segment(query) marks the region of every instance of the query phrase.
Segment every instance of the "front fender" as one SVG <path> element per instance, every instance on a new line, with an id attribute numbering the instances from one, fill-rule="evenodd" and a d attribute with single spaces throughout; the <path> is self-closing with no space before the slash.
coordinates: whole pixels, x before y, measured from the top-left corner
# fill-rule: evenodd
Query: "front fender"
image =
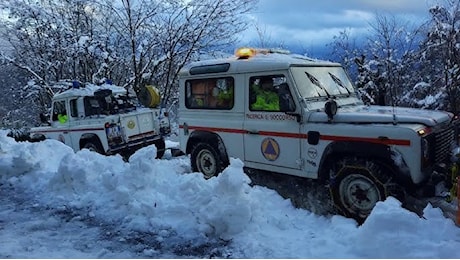
<path id="1" fill-rule="evenodd" d="M 399 181 L 405 182 L 410 178 L 409 169 L 401 153 L 392 147 L 384 144 L 361 142 L 333 142 L 328 145 L 324 151 L 323 155 L 320 162 L 320 178 L 324 180 L 329 178 L 329 167 L 331 160 L 334 161 L 346 156 L 353 156 L 363 158 L 367 158 L 380 161 L 386 164 L 398 172 L 403 174 L 398 175 Z"/>

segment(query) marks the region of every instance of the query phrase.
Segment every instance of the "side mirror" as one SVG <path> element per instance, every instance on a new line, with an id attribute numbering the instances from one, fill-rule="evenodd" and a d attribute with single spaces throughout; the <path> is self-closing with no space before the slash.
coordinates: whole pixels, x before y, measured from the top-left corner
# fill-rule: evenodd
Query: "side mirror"
<path id="1" fill-rule="evenodd" d="M 49 123 L 48 118 L 44 113 L 41 113 L 39 114 L 41 123 L 48 125 L 50 125 L 50 121 Z"/>
<path id="2" fill-rule="evenodd" d="M 283 112 L 294 112 L 295 110 L 295 104 L 291 94 L 288 85 L 285 83 L 280 84 L 280 85 L 275 87 L 276 90 L 279 97 L 280 109 Z"/>

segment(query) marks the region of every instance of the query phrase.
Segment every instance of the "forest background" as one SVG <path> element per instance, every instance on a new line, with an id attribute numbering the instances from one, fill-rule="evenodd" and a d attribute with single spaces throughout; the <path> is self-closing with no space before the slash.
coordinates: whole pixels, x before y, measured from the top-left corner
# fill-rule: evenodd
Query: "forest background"
<path id="1" fill-rule="evenodd" d="M 147 0 L 3 0 L 0 5 L 0 127 L 12 128 L 29 127 L 39 124 L 39 113 L 46 113 L 53 94 L 75 80 L 85 83 L 101 84 L 108 82 L 139 92 L 146 84 L 155 85 L 160 91 L 164 106 L 177 114 L 178 86 L 178 71 L 189 62 L 214 57 L 224 57 L 232 54 L 236 47 L 245 46 L 286 49 L 285 43 L 280 39 L 270 39 L 260 24 L 253 23 L 248 15 L 257 10 L 257 0 L 202 0 L 198 1 L 172 0 L 161 1 Z M 318 57 L 301 49 L 294 52 L 304 55 L 339 62 L 347 69 L 363 100 L 368 104 L 391 105 L 446 110 L 456 113 L 460 112 L 460 1 L 456 0 L 446 0 L 427 8 L 428 19 L 418 24 L 387 14 L 376 14 L 370 25 L 371 30 L 365 35 L 353 35 L 350 30 L 343 30 L 324 46 L 328 51 L 327 57 Z M 250 42 L 241 42 L 241 32 L 253 26 L 258 34 L 258 40 Z"/>

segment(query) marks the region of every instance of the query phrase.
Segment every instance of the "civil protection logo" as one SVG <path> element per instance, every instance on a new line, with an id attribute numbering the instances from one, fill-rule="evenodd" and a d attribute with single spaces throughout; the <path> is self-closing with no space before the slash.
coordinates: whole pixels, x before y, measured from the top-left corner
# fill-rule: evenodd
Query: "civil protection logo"
<path id="1" fill-rule="evenodd" d="M 261 151 L 265 159 L 269 160 L 270 161 L 274 161 L 278 159 L 280 152 L 279 145 L 275 139 L 271 138 L 266 138 L 262 141 L 261 146 Z"/>
<path id="2" fill-rule="evenodd" d="M 130 120 L 127 124 L 127 125 L 129 129 L 133 129 L 135 126 L 135 122 L 132 120 Z"/>

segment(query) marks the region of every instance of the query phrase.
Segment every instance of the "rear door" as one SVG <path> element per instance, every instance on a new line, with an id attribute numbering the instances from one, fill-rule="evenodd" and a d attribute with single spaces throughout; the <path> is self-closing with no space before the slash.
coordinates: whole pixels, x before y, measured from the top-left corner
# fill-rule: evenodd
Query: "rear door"
<path id="1" fill-rule="evenodd" d="M 156 129 L 155 112 L 151 110 L 139 110 L 135 113 L 130 113 L 125 115 L 121 115 L 121 124 L 129 141 L 134 141 L 142 138 L 148 135 L 157 134 Z"/>

